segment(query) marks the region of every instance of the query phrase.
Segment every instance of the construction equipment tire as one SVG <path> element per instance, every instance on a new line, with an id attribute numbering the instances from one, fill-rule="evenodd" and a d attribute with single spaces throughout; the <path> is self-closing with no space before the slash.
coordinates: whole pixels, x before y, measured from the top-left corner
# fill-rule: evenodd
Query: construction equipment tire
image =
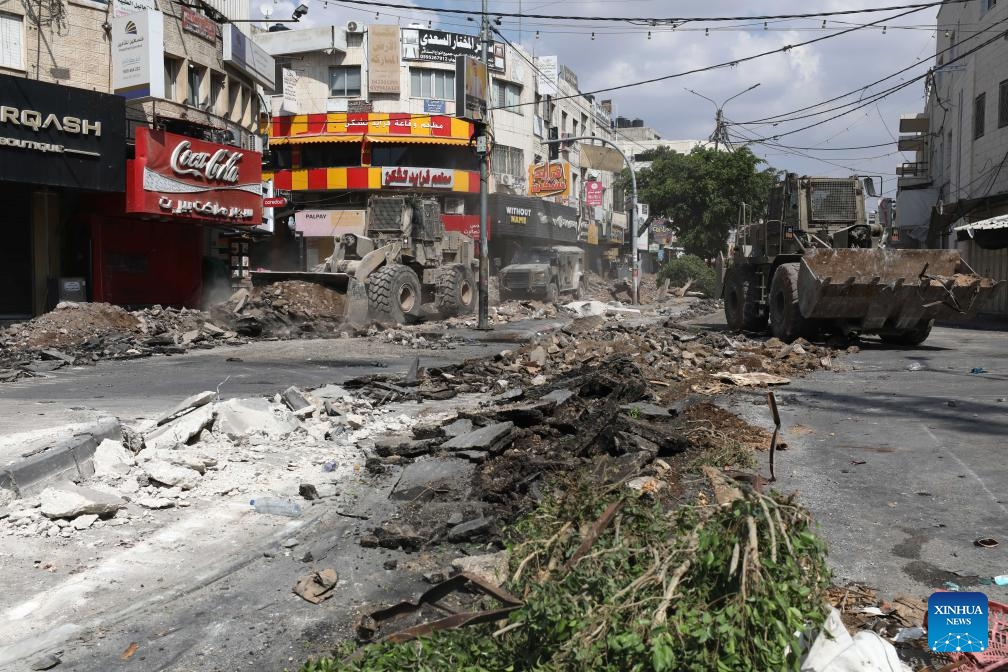
<path id="1" fill-rule="evenodd" d="M 915 346 L 919 345 L 925 341 L 929 336 L 934 322 L 933 320 L 921 320 L 916 327 L 904 331 L 885 334 L 880 334 L 880 338 L 884 343 L 896 345 Z"/>
<path id="2" fill-rule="evenodd" d="M 736 331 L 764 331 L 767 325 L 767 314 L 759 308 L 761 296 L 758 274 L 751 270 L 733 266 L 725 274 L 723 291 L 726 320 L 729 328 Z"/>
<path id="3" fill-rule="evenodd" d="M 771 332 L 774 336 L 786 342 L 791 342 L 797 338 L 811 333 L 814 329 L 812 324 L 802 316 L 799 306 L 798 281 L 799 263 L 787 263 L 779 266 L 774 273 L 770 288 L 769 301 L 769 316 Z"/>
<path id="4" fill-rule="evenodd" d="M 407 266 L 399 264 L 390 264 L 374 272 L 367 278 L 367 290 L 369 307 L 372 317 L 377 320 L 400 324 L 415 322 L 421 318 L 422 299 L 421 284 L 415 272 Z"/>
<path id="5" fill-rule="evenodd" d="M 472 271 L 464 265 L 458 264 L 443 269 L 438 275 L 435 296 L 435 305 L 441 317 L 450 317 L 470 314 L 475 310 L 477 294 Z"/>
<path id="6" fill-rule="evenodd" d="M 554 304 L 558 301 L 559 295 L 559 290 L 556 282 L 552 281 L 547 285 L 545 297 L 545 302 L 549 304 Z"/>

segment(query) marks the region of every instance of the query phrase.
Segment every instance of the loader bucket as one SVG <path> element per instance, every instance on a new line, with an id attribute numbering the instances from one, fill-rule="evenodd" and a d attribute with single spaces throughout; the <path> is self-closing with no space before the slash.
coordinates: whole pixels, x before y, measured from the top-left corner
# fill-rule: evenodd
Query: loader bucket
<path id="1" fill-rule="evenodd" d="M 847 249 L 815 249 L 807 251 L 802 258 L 798 281 L 799 307 L 805 318 L 846 321 L 859 324 L 863 331 L 890 329 L 912 329 L 923 320 L 969 318 L 981 309 L 1002 283 L 973 273 L 962 261 L 958 251 L 946 250 Z"/>

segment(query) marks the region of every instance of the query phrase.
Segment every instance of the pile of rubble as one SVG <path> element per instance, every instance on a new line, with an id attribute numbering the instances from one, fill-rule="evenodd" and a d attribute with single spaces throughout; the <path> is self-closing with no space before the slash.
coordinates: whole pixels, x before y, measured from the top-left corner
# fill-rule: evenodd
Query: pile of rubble
<path id="1" fill-rule="evenodd" d="M 295 280 L 288 280 L 250 289 L 240 289 L 226 301 L 213 307 L 212 314 L 217 321 L 245 336 L 274 338 L 293 338 L 305 336 L 325 337 L 339 334 L 343 327 L 345 298 L 342 293 L 315 283 Z"/>
<path id="2" fill-rule="evenodd" d="M 96 448 L 93 458 L 83 467 L 87 476 L 81 485 L 65 482 L 49 486 L 36 496 L 15 500 L 0 519 L 0 535 L 70 537 L 89 529 L 123 525 L 149 518 L 152 511 L 191 506 L 195 501 L 229 499 L 245 504 L 263 496 L 297 497 L 299 483 L 307 483 L 314 498 L 338 495 L 336 485 L 361 472 L 367 457 L 357 443 L 377 432 L 406 431 L 416 419 L 385 409 L 376 409 L 366 400 L 356 399 L 339 386 L 326 386 L 309 395 L 292 388 L 272 399 L 254 398 L 218 401 L 214 392 L 204 392 L 188 398 L 142 431 L 124 427 L 121 440 L 106 439 Z M 275 458 L 278 444 L 285 446 L 279 477 L 263 465 Z"/>
<path id="3" fill-rule="evenodd" d="M 0 381 L 7 381 L 76 364 L 85 364 L 107 359 L 132 359 L 158 354 L 180 354 L 195 348 L 210 348 L 220 345 L 237 345 L 248 341 L 239 338 L 236 332 L 221 328 L 212 323 L 207 313 L 194 309 L 153 307 L 131 312 L 110 304 L 61 302 L 54 310 L 26 322 L 14 324 L 0 331 Z"/>

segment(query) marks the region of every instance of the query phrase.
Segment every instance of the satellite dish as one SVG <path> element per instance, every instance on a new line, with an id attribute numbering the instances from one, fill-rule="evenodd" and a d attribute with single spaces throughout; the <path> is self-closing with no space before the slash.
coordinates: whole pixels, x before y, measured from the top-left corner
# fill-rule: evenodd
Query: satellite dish
<path id="1" fill-rule="evenodd" d="M 273 7 L 267 4 L 262 4 L 259 9 L 263 17 L 267 19 L 271 16 L 274 10 Z"/>

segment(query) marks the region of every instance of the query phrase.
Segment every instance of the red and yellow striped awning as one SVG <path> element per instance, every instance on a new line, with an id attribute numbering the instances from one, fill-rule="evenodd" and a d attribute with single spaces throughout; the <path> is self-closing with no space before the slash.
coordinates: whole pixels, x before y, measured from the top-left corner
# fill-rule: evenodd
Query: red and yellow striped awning
<path id="1" fill-rule="evenodd" d="M 270 141 L 272 145 L 336 142 L 360 142 L 366 137 L 370 142 L 448 144 L 457 145 L 468 144 L 473 134 L 473 127 L 471 122 L 449 116 L 402 113 L 321 113 L 289 116 L 273 117 L 270 127 Z"/>
<path id="2" fill-rule="evenodd" d="M 318 168 L 278 170 L 271 173 L 264 170 L 263 180 L 273 180 L 275 189 L 299 191 L 356 190 L 397 190 L 402 188 L 382 186 L 382 167 L 339 167 L 335 168 Z M 452 187 L 443 189 L 432 189 L 436 191 L 479 193 L 479 173 L 475 171 L 453 170 Z"/>

